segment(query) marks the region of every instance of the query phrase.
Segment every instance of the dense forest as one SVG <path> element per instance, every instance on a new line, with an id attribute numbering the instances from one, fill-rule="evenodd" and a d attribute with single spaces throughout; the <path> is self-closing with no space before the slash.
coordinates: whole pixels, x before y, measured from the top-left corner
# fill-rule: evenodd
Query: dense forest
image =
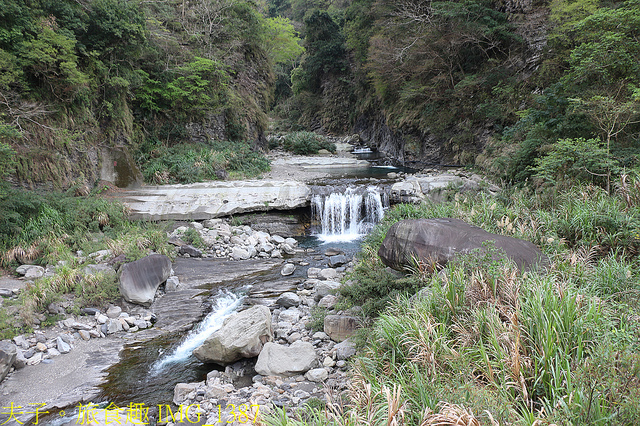
<path id="1" fill-rule="evenodd" d="M 22 183 L 50 183 L 65 189 L 81 178 L 92 186 L 96 178 L 97 148 L 106 146 L 130 148 L 139 163 L 146 161 L 158 151 L 180 143 L 218 141 L 251 141 L 258 149 L 263 143 L 267 120 L 266 113 L 272 103 L 275 65 L 290 62 L 302 49 L 290 23 L 283 19 L 265 17 L 260 6 L 253 2 L 227 0 L 208 2 L 165 1 L 155 2 L 137 2 L 117 0 L 81 1 L 3 0 L 0 9 L 0 136 L 4 164 L 14 158 L 15 181 Z"/>
<path id="2" fill-rule="evenodd" d="M 637 163 L 640 47 L 637 42 L 640 18 L 638 2 L 555 1 L 411 1 L 359 0 L 351 2 L 293 2 L 276 2 L 270 10 L 301 22 L 306 52 L 291 74 L 291 96 L 276 107 L 276 112 L 297 126 L 341 133 L 355 128 L 401 160 L 435 164 L 443 163 L 479 166 L 510 182 L 523 182 L 534 176 L 555 183 L 567 177 L 603 184 L 610 174 Z"/>
<path id="3" fill-rule="evenodd" d="M 129 147 L 139 165 L 162 156 L 175 156 L 181 144 L 217 142 L 219 152 L 228 147 L 247 153 L 266 148 L 264 137 L 271 114 L 274 131 L 310 130 L 326 134 L 359 133 L 365 141 L 407 165 L 443 164 L 476 165 L 514 184 L 534 177 L 556 184 L 566 176 L 605 185 L 617 171 L 637 165 L 640 46 L 637 42 L 640 20 L 638 1 L 600 2 L 592 0 L 514 1 L 465 0 L 456 1 L 316 0 L 238 1 L 234 0 L 152 1 L 95 0 L 91 1 L 3 0 L 0 10 L 0 155 L 15 184 L 53 183 L 63 189 L 84 180 L 91 185 L 97 177 L 98 147 Z M 154 163 L 155 169 L 143 170 L 146 180 L 162 182 L 162 166 Z"/>

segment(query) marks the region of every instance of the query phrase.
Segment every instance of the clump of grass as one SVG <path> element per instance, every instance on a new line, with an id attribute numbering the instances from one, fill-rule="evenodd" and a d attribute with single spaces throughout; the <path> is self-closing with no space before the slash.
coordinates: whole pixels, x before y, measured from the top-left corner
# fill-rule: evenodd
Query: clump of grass
<path id="1" fill-rule="evenodd" d="M 170 257 L 175 256 L 175 252 L 167 243 L 166 233 L 158 227 L 146 224 L 131 223 L 125 230 L 105 239 L 105 246 L 111 250 L 114 257 L 121 255 L 125 255 L 128 261 L 133 261 L 146 256 L 151 252 L 162 254 Z"/>
<path id="2" fill-rule="evenodd" d="M 336 153 L 336 146 L 325 137 L 312 132 L 300 131 L 285 135 L 282 142 L 282 147 L 284 150 L 292 152 L 299 155 L 310 155 L 317 154 L 322 148 L 332 153 Z"/>
<path id="3" fill-rule="evenodd" d="M 55 275 L 37 280 L 22 292 L 17 305 L 3 310 L 0 314 L 0 324 L 5 332 L 4 337 L 12 337 L 33 324 L 34 320 L 50 303 L 61 299 L 65 296 L 74 298 L 76 309 L 86 306 L 103 304 L 120 298 L 115 274 L 86 275 L 82 271 L 81 259 L 74 256 L 73 252 L 82 249 L 85 253 L 110 248 L 114 257 L 123 254 L 129 262 L 141 258 L 152 252 L 173 256 L 176 252 L 168 245 L 165 231 L 156 225 L 128 221 L 128 209 L 123 204 L 110 201 L 94 195 L 86 197 L 75 197 L 62 193 L 54 193 L 46 196 L 31 192 L 21 192 L 13 191 L 0 200 L 0 211 L 11 204 L 15 210 L 11 215 L 0 217 L 0 244 L 2 266 L 13 266 L 17 263 L 33 263 L 58 265 Z M 32 200 L 28 207 L 23 202 L 30 193 Z"/>
<path id="4" fill-rule="evenodd" d="M 108 200 L 96 195 L 84 197 L 74 197 L 66 193 L 52 193 L 44 195 L 33 191 L 12 190 L 0 196 L 0 249 L 3 253 L 1 262 L 5 267 L 12 262 L 29 263 L 52 262 L 69 257 L 68 249 L 78 249 L 85 241 L 88 234 L 94 233 L 117 234 L 129 225 L 127 208 L 121 203 Z"/>
<path id="5" fill-rule="evenodd" d="M 264 154 L 253 149 L 249 142 L 211 142 L 204 144 L 191 144 L 187 143 L 168 147 L 162 144 L 156 144 L 148 147 L 140 153 L 139 162 L 145 181 L 157 184 L 201 182 L 207 180 L 219 180 L 228 178 L 254 177 L 269 170 L 269 163 Z"/>
<path id="6" fill-rule="evenodd" d="M 182 239 L 189 244 L 195 247 L 200 248 L 205 248 L 206 246 L 204 240 L 200 234 L 197 230 L 193 228 L 188 228 L 182 235 Z"/>
<path id="7" fill-rule="evenodd" d="M 313 306 L 310 312 L 311 316 L 311 320 L 309 322 L 306 327 L 314 332 L 323 331 L 324 329 L 324 320 L 328 313 L 328 309 L 323 307 Z"/>
<path id="8" fill-rule="evenodd" d="M 20 334 L 32 332 L 31 328 L 23 323 L 17 316 L 11 314 L 9 310 L 14 307 L 13 303 L 5 301 L 0 309 L 0 340 L 10 339 Z"/>
<path id="9" fill-rule="evenodd" d="M 640 400 L 640 361 L 637 355 L 640 338 L 640 311 L 637 299 L 640 289 L 636 275 L 639 237 L 634 181 L 627 181 L 625 190 L 611 196 L 594 187 L 578 187 L 556 198 L 539 197 L 524 190 L 503 193 L 499 198 L 458 194 L 441 204 L 401 205 L 389 211 L 381 224 L 367 237 L 344 298 L 352 303 L 375 304 L 386 298 L 383 308 L 369 310 L 368 315 L 376 315 L 360 357 L 354 363 L 354 388 L 350 394 L 350 405 L 337 419 L 336 424 L 386 424 L 384 389 L 402 386 L 398 404 L 406 406 L 405 417 L 396 419 L 398 425 L 455 424 L 460 420 L 479 424 L 632 424 L 637 417 Z M 551 260 L 546 275 L 520 274 L 515 266 L 491 254 L 491 248 L 448 264 L 444 270 L 419 260 L 407 271 L 422 289 L 419 297 L 408 297 L 417 289 L 408 286 L 389 299 L 375 289 L 375 284 L 388 289 L 388 282 L 380 278 L 385 270 L 375 254 L 389 227 L 402 218 L 456 217 L 495 233 L 527 239 L 539 244 Z"/>
<path id="10" fill-rule="evenodd" d="M 364 247 L 360 255 L 360 261 L 355 265 L 351 276 L 358 278 L 351 284 L 340 286 L 339 292 L 344 302 L 350 306 L 356 305 L 361 306 L 363 315 L 368 316 L 374 316 L 386 308 L 400 294 L 414 294 L 423 284 L 413 276 L 399 277 L 388 272 L 374 251 L 369 247 Z"/>
<path id="11" fill-rule="evenodd" d="M 37 313 L 42 312 L 50 303 L 60 301 L 66 295 L 75 295 L 74 303 L 77 310 L 89 306 L 101 306 L 118 299 L 120 295 L 116 273 L 109 273 L 85 274 L 78 268 L 63 265 L 58 267 L 55 275 L 38 279 L 26 287 L 20 296 L 19 302 L 21 306 L 20 317 L 25 326 L 33 323 Z"/>

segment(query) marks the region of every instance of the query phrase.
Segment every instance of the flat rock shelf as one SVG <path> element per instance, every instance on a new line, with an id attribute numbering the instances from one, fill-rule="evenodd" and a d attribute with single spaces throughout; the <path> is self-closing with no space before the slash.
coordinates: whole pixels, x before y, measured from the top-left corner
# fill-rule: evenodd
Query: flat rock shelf
<path id="1" fill-rule="evenodd" d="M 179 185 L 145 186 L 136 190 L 119 193 L 117 197 L 131 208 L 131 218 L 146 220 L 203 220 L 250 212 L 273 210 L 289 210 L 308 206 L 311 195 L 310 187 L 304 183 L 293 181 L 274 181 L 255 180 L 251 181 L 207 182 Z"/>

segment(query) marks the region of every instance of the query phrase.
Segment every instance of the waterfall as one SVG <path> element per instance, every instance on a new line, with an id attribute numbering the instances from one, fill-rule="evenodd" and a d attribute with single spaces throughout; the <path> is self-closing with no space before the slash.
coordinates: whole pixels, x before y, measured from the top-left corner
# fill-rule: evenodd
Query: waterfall
<path id="1" fill-rule="evenodd" d="M 192 356 L 192 351 L 202 344 L 211 334 L 220 329 L 225 319 L 235 312 L 242 303 L 243 298 L 225 290 L 221 290 L 216 297 L 216 301 L 212 310 L 199 325 L 191 331 L 179 346 L 168 355 L 162 356 L 156 361 L 151 369 L 151 372 L 157 374 L 162 371 L 163 367 L 167 365 L 179 362 L 183 362 Z"/>
<path id="2" fill-rule="evenodd" d="M 377 223 L 382 219 L 385 207 L 388 206 L 388 199 L 385 194 L 381 194 L 377 187 L 372 186 L 365 189 L 349 187 L 342 193 L 331 193 L 327 195 L 316 194 L 312 196 L 311 202 L 313 219 L 321 225 L 321 231 L 318 237 L 325 242 L 350 241 L 360 238 L 364 235 Z"/>

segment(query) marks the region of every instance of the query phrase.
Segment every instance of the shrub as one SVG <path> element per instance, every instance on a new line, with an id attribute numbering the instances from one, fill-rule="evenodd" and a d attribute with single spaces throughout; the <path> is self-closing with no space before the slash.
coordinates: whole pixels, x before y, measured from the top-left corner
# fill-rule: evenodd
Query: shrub
<path id="1" fill-rule="evenodd" d="M 631 424 L 638 413 L 640 381 L 640 362 L 637 356 L 640 319 L 637 300 L 638 212 L 633 193 L 636 181 L 622 181 L 619 194 L 609 195 L 603 189 L 592 186 L 576 187 L 558 197 L 533 195 L 526 190 L 505 191 L 499 198 L 456 194 L 452 200 L 437 204 L 403 205 L 392 208 L 364 242 L 361 256 L 342 294 L 350 302 L 364 305 L 368 315 L 377 315 L 371 328 L 362 332 L 367 336 L 361 355 L 356 359 L 349 405 L 338 420 L 344 424 L 346 419 L 368 419 L 368 425 L 386 421 L 389 390 L 394 389 L 395 407 L 404 407 L 404 419 L 397 424 L 430 424 L 432 416 L 448 407 L 483 424 L 531 424 L 543 422 L 561 424 Z M 389 226 L 402 218 L 457 217 L 495 233 L 536 241 L 551 259 L 546 275 L 520 274 L 514 266 L 496 259 L 490 247 L 484 256 L 464 256 L 437 274 L 417 263 L 401 281 L 412 284 L 398 290 L 375 254 Z M 416 297 L 406 297 L 423 287 Z"/>
<path id="2" fill-rule="evenodd" d="M 618 170 L 618 166 L 600 139 L 591 139 L 577 138 L 575 139 L 560 139 L 549 147 L 545 155 L 535 160 L 536 166 L 532 169 L 535 173 L 534 177 L 540 178 L 555 185 L 559 185 L 563 187 L 569 187 L 577 182 L 584 182 L 605 185 L 608 171 L 614 170 L 614 174 Z"/>
<path id="3" fill-rule="evenodd" d="M 362 306 L 362 313 L 366 316 L 375 316 L 386 308 L 388 304 L 400 295 L 415 293 L 422 285 L 419 280 L 412 277 L 405 278 L 395 276 L 385 270 L 384 266 L 375 253 L 368 248 L 363 248 L 358 261 L 355 266 L 351 276 L 356 279 L 350 284 L 342 285 L 339 290 L 340 294 L 348 304 Z"/>
<path id="4" fill-rule="evenodd" d="M 188 228 L 182 236 L 185 242 L 195 247 L 204 248 L 205 244 L 203 239 L 200 234 L 197 230 L 193 228 Z"/>
<path id="5" fill-rule="evenodd" d="M 170 147 L 159 144 L 145 145 L 139 155 L 139 161 L 145 181 L 158 184 L 177 183 L 190 183 L 203 181 L 224 179 L 228 176 L 233 177 L 253 177 L 269 170 L 269 162 L 263 154 L 252 149 L 251 144 L 244 142 L 214 142 L 206 144 L 182 144 Z"/>
<path id="6" fill-rule="evenodd" d="M 311 309 L 311 318 L 310 322 L 305 326 L 314 332 L 320 331 L 324 331 L 324 320 L 328 313 L 328 309 L 316 306 Z"/>
<path id="7" fill-rule="evenodd" d="M 308 155 L 317 154 L 319 150 L 324 149 L 335 154 L 336 148 L 335 144 L 330 142 L 324 137 L 315 133 L 302 131 L 288 134 L 284 137 L 283 144 L 283 149 L 299 155 Z"/>

